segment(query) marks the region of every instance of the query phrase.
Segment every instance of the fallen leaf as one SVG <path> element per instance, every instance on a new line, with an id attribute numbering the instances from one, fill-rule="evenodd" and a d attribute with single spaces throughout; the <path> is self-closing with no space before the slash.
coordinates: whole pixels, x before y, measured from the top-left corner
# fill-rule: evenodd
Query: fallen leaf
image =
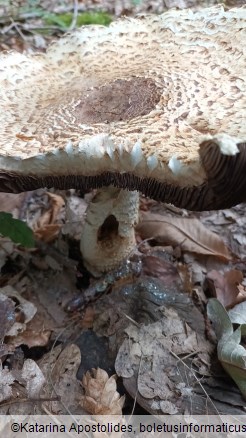
<path id="1" fill-rule="evenodd" d="M 244 283 L 244 285 L 242 284 L 238 285 L 239 294 L 240 302 L 243 301 L 245 301 L 246 299 L 246 290 L 245 281 L 246 279 L 244 279 L 242 283 Z"/>
<path id="2" fill-rule="evenodd" d="M 37 308 L 30 302 L 26 300 L 11 286 L 5 286 L 4 288 L 0 288 L 0 293 L 12 299 L 15 303 L 15 323 L 11 326 L 5 336 L 15 336 L 22 332 L 26 329 L 26 324 L 33 318 L 37 311 Z"/>
<path id="3" fill-rule="evenodd" d="M 36 239 L 44 241 L 45 243 L 49 243 L 53 241 L 58 237 L 61 227 L 61 225 L 59 224 L 47 224 L 49 225 L 45 225 L 41 228 L 37 228 L 34 233 L 34 235 Z"/>
<path id="4" fill-rule="evenodd" d="M 17 401 L 20 394 L 19 388 L 18 384 L 20 384 L 23 390 L 23 392 L 27 398 L 38 398 L 41 390 L 45 381 L 43 374 L 38 366 L 35 361 L 31 359 L 27 359 L 24 363 L 21 370 L 15 369 L 10 370 L 6 368 L 2 368 L 1 362 L 0 365 L 0 402 L 11 399 L 11 401 Z"/>
<path id="5" fill-rule="evenodd" d="M 50 192 L 46 192 L 47 195 L 51 202 L 50 203 L 50 208 L 44 212 L 42 216 L 39 219 L 37 223 L 36 228 L 43 228 L 44 226 L 54 224 L 56 221 L 61 209 L 65 206 L 64 199 L 59 195 Z"/>
<path id="6" fill-rule="evenodd" d="M 52 369 L 53 369 L 58 358 L 61 353 L 62 349 L 62 344 L 60 344 L 52 348 L 48 353 L 44 354 L 40 360 L 39 359 L 38 364 L 43 373 L 47 379 L 48 382 L 50 379 L 50 374 Z"/>
<path id="7" fill-rule="evenodd" d="M 92 369 L 91 374 L 88 370 L 84 375 L 82 381 L 83 386 L 85 391 L 85 395 L 81 399 L 81 405 L 89 414 L 94 415 L 122 415 L 122 410 L 124 403 L 125 397 L 120 397 L 120 395 L 117 391 L 116 382 L 116 376 L 114 375 L 110 377 L 107 372 L 99 368 L 97 369 Z"/>
<path id="8" fill-rule="evenodd" d="M 39 367 L 34 360 L 30 359 L 27 359 L 24 363 L 21 375 L 22 379 L 26 382 L 26 386 L 27 394 L 28 398 L 38 398 L 45 382 L 45 378 L 42 372 Z"/>
<path id="9" fill-rule="evenodd" d="M 43 388 L 45 398 L 50 398 L 57 397 L 59 401 L 44 402 L 44 406 L 51 412 L 55 414 L 65 414 L 79 405 L 79 401 L 82 394 L 82 389 L 76 377 L 81 360 L 80 348 L 74 344 L 68 344 L 61 352 L 61 346 L 56 347 L 55 349 L 43 357 L 39 363 L 41 369 L 46 378 L 46 383 Z"/>
<path id="10" fill-rule="evenodd" d="M 218 339 L 218 344 L 217 349 L 218 357 L 223 367 L 235 382 L 239 388 L 245 399 L 246 397 L 246 349 L 240 344 L 242 335 L 246 335 L 246 324 L 242 324 L 237 330 L 233 331 L 232 323 L 228 314 L 222 304 L 216 299 L 214 298 L 209 300 L 207 307 L 207 313 L 214 326 L 215 332 Z"/>
<path id="11" fill-rule="evenodd" d="M 15 336 L 9 336 L 7 340 L 7 344 L 11 346 L 17 347 L 23 344 L 23 345 L 27 345 L 29 348 L 46 346 L 47 345 L 50 338 L 51 332 L 50 330 L 43 330 L 39 332 L 37 332 L 33 330 L 28 330 L 28 329 L 23 332 Z"/>
<path id="12" fill-rule="evenodd" d="M 193 252 L 198 254 L 202 254 L 215 256 L 227 261 L 231 259 L 231 257 L 228 249 L 220 236 L 208 230 L 199 220 L 192 218 L 184 218 L 166 217 L 157 214 L 143 213 L 142 220 L 136 229 L 142 238 L 143 239 L 154 238 L 159 244 L 161 243 L 166 245 L 179 246 L 185 251 Z"/>
<path id="13" fill-rule="evenodd" d="M 223 273 L 215 270 L 209 272 L 206 277 L 206 282 L 205 287 L 210 292 L 210 296 L 217 298 L 223 305 L 225 307 L 233 306 L 235 304 L 237 297 L 239 293 L 238 285 L 243 281 L 243 275 L 241 271 L 234 269 L 233 270 L 227 271 Z"/>
<path id="14" fill-rule="evenodd" d="M 48 199 L 46 208 L 44 212 L 42 212 L 41 216 L 39 215 L 36 221 L 32 223 L 32 227 L 34 231 L 34 234 L 36 238 L 45 242 L 49 243 L 56 239 L 60 231 L 62 224 L 57 223 L 58 217 L 65 205 L 64 200 L 61 196 L 50 192 L 46 192 L 45 194 Z"/>
<path id="15" fill-rule="evenodd" d="M 8 399 L 12 396 L 12 386 L 15 380 L 15 378 L 9 370 L 1 367 L 3 366 L 1 364 L 0 362 L 0 402 L 1 402 Z"/>

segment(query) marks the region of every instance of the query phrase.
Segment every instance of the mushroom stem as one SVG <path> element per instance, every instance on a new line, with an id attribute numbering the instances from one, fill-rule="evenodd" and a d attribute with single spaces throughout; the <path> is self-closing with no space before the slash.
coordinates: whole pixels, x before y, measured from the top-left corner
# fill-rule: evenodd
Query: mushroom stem
<path id="1" fill-rule="evenodd" d="M 138 191 L 129 191 L 109 186 L 99 190 L 88 206 L 86 218 L 81 240 L 80 247 L 84 263 L 88 270 L 95 276 L 99 276 L 104 272 L 108 271 L 118 266 L 131 253 L 135 246 L 135 237 L 134 228 L 138 221 L 139 195 Z"/>

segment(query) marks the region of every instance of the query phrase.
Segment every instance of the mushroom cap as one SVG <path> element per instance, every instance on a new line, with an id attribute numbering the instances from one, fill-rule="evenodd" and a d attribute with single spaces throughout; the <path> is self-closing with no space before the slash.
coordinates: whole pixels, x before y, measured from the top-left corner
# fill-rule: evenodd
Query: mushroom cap
<path id="1" fill-rule="evenodd" d="M 31 54 L 7 53 L 0 56 L 0 191 L 18 192 L 43 186 L 65 188 L 71 187 L 84 189 L 112 185 L 131 190 L 139 190 L 147 196 L 193 210 L 201 210 L 228 207 L 246 200 L 246 130 L 244 121 L 246 104 L 245 53 L 246 7 L 236 8 L 226 11 L 220 6 L 193 12 L 189 10 L 173 10 L 163 14 L 121 19 L 107 26 L 86 26 L 51 44 L 46 54 Z"/>

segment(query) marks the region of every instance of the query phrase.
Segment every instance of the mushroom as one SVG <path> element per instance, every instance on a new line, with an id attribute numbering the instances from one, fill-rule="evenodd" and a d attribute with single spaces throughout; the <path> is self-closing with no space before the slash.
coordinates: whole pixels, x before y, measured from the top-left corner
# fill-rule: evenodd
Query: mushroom
<path id="1" fill-rule="evenodd" d="M 0 191 L 16 193 L 43 187 L 91 189 L 97 188 L 98 192 L 89 205 L 81 242 L 81 250 L 86 266 L 96 275 L 113 268 L 130 254 L 135 245 L 134 226 L 138 220 L 138 193 L 179 207 L 197 211 L 228 208 L 246 200 L 246 183 L 245 72 L 245 48 L 246 8 L 236 8 L 226 11 L 220 6 L 193 12 L 189 10 L 172 10 L 158 16 L 152 15 L 118 20 L 109 27 L 95 26 L 84 27 L 50 45 L 46 53 L 29 55 L 14 53 L 2 54 L 0 60 Z"/>

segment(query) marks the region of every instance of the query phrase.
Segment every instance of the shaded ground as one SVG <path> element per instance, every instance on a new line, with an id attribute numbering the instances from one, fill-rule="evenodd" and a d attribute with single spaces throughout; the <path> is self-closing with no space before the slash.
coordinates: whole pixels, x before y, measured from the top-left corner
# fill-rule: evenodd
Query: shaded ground
<path id="1" fill-rule="evenodd" d="M 75 191 L 61 192 L 40 190 L 18 195 L 0 194 L 0 210 L 11 212 L 15 217 L 26 221 L 35 232 L 36 249 L 24 250 L 5 238 L 0 239 L 0 336 L 3 343 L 0 350 L 4 368 L 0 380 L 0 413 L 80 413 L 119 413 L 124 403 L 124 413 L 180 413 L 204 414 L 208 413 L 235 414 L 244 413 L 245 402 L 235 384 L 225 372 L 217 359 L 215 335 L 206 316 L 206 304 L 209 296 L 217 297 L 227 309 L 245 304 L 246 217 L 244 205 L 218 212 L 192 213 L 145 199 L 141 201 L 142 220 L 137 230 L 138 246 L 129 263 L 99 280 L 92 279 L 83 267 L 79 249 L 79 243 L 86 207 L 93 194 L 81 194 Z M 53 3 L 45 1 L 31 4 L 17 2 L 9 7 L 8 2 L 0 7 L 1 27 L 0 46 L 3 51 L 10 48 L 22 51 L 45 50 L 48 42 L 65 31 L 59 26 L 46 25 L 46 33 L 37 31 L 44 25 L 42 17 L 36 17 L 38 8 L 55 13 L 74 11 L 74 3 L 67 1 Z M 115 16 L 143 12 L 161 12 L 171 6 L 197 6 L 197 1 L 157 1 L 144 2 L 116 1 L 89 1 L 79 5 L 79 10 L 100 9 Z M 90 378 L 109 394 L 106 402 L 100 391 L 90 392 Z M 90 376 L 85 372 L 97 367 L 106 371 Z M 119 377 L 117 388 L 114 379 L 108 377 L 116 372 Z M 211 5 L 213 1 L 203 1 L 198 6 Z M 119 394 L 112 405 L 110 394 Z M 245 308 L 240 307 L 237 313 L 245 314 Z M 78 379 L 83 381 L 83 385 L 78 386 Z M 125 404 L 120 395 L 126 395 Z"/>

